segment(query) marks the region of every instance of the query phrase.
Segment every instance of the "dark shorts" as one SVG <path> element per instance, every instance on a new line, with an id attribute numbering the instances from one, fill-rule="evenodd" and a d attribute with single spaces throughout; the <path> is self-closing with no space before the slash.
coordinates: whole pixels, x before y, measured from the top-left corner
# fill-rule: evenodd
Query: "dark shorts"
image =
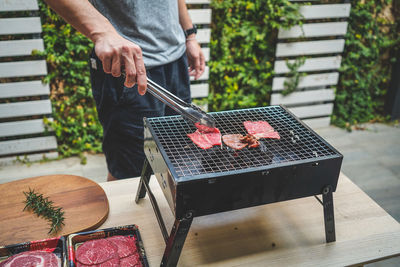
<path id="1" fill-rule="evenodd" d="M 91 63 L 91 79 L 93 95 L 96 102 L 97 110 L 99 119 L 103 127 L 103 151 L 105 155 L 109 172 L 116 178 L 120 179 L 140 176 L 145 156 L 143 149 L 144 134 L 143 133 L 143 117 L 154 117 L 171 115 L 175 115 L 175 112 L 153 96 L 147 92 L 144 96 L 138 95 L 137 86 L 128 88 L 123 85 L 124 81 L 123 76 L 116 78 L 109 74 L 105 74 L 100 61 L 93 52 L 91 62 L 95 58 L 97 70 Z M 187 102 L 191 102 L 190 89 L 190 82 L 188 72 L 188 66 L 186 54 L 174 62 L 147 70 L 147 76 L 152 80 Z"/>

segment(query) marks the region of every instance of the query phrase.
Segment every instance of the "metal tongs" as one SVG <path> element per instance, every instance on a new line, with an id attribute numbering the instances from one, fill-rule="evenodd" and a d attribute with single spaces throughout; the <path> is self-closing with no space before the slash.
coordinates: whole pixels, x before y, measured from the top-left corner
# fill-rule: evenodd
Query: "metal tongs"
<path id="1" fill-rule="evenodd" d="M 212 117 L 202 110 L 196 105 L 187 103 L 173 94 L 168 91 L 161 86 L 151 80 L 147 78 L 147 83 L 148 89 L 147 87 L 148 92 L 183 116 L 183 117 L 188 119 L 194 123 L 199 123 L 206 126 L 214 128 L 215 126 L 215 121 Z"/>

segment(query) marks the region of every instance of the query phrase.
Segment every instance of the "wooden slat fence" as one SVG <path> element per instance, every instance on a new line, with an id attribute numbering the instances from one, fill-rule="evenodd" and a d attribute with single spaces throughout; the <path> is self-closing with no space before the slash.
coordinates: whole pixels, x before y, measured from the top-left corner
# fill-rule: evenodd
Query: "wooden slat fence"
<path id="1" fill-rule="evenodd" d="M 50 129 L 46 129 L 43 121 L 43 117 L 50 117 L 52 110 L 49 98 L 50 91 L 48 85 L 41 82 L 41 78 L 48 73 L 45 60 L 33 60 L 29 58 L 33 50 L 44 51 L 44 41 L 39 37 L 42 30 L 40 19 L 37 11 L 39 10 L 37 0 L 0 0 L 0 12 L 14 12 L 29 11 L 34 16 L 30 17 L 3 18 L 0 19 L 0 35 L 4 37 L 0 44 L 0 60 L 6 58 L 0 62 L 0 166 L 13 161 L 18 157 L 27 160 L 38 160 L 44 157 L 53 158 L 58 156 L 56 151 L 57 145 L 56 138 L 49 134 Z"/>
<path id="2" fill-rule="evenodd" d="M 186 0 L 186 4 L 190 4 L 188 11 L 193 23 L 198 26 L 197 40 L 201 45 L 205 57 L 207 63 L 210 57 L 210 50 L 208 46 L 210 42 L 211 36 L 211 31 L 210 27 L 212 14 L 210 6 L 210 0 Z M 203 98 L 208 96 L 209 92 L 208 80 L 209 76 L 209 69 L 207 65 L 204 73 L 196 82 L 191 76 L 191 92 L 192 98 Z"/>
<path id="3" fill-rule="evenodd" d="M 272 86 L 271 105 L 283 104 L 287 106 L 293 113 L 304 121 L 313 128 L 324 127 L 330 125 L 330 118 L 333 108 L 333 102 L 335 97 L 334 88 L 338 84 L 339 75 L 338 70 L 341 64 L 341 53 L 343 52 L 345 43 L 344 36 L 346 34 L 348 24 L 346 20 L 349 17 L 351 5 L 347 3 L 333 4 L 317 4 L 313 0 L 310 5 L 304 5 L 300 7 L 300 11 L 305 21 L 302 26 L 297 25 L 287 30 L 281 29 L 278 34 L 278 42 L 276 50 L 276 59 L 274 67 L 275 75 Z M 280 92 L 285 89 L 284 83 L 290 79 L 288 76 L 289 70 L 286 62 L 294 64 L 295 59 L 304 56 L 306 57 L 305 63 L 297 70 L 307 74 L 301 78 L 295 92 L 285 96 Z"/>

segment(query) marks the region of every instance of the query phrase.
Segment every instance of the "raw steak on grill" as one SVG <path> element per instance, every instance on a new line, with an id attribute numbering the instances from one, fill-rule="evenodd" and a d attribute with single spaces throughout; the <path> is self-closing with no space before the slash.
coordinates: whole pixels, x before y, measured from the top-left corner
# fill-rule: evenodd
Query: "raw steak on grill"
<path id="1" fill-rule="evenodd" d="M 193 133 L 187 135 L 196 145 L 203 149 L 208 149 L 214 146 L 215 145 L 221 145 L 221 134 L 218 128 L 212 128 L 198 124 L 194 124 L 199 128 Z"/>
<path id="2" fill-rule="evenodd" d="M 113 259 L 116 257 L 118 258 L 118 248 L 111 242 L 104 239 L 93 240 L 87 241 L 77 248 L 76 253 L 76 260 L 81 263 L 85 265 L 91 265 L 100 264 Z M 107 266 L 112 266 L 111 264 Z"/>
<path id="3" fill-rule="evenodd" d="M 120 262 L 121 266 L 126 267 L 141 267 L 142 265 L 141 263 L 139 254 L 136 253 L 134 254 L 124 258 L 120 259 Z"/>
<path id="4" fill-rule="evenodd" d="M 40 251 L 27 251 L 15 255 L 0 263 L 0 267 L 57 267 L 61 266 L 61 260 L 54 254 L 50 252 Z"/>
<path id="5" fill-rule="evenodd" d="M 257 139 L 264 138 L 269 138 L 280 139 L 279 133 L 274 130 L 274 129 L 268 122 L 264 121 L 247 121 L 243 122 L 244 126 L 249 134 L 257 138 Z"/>
<path id="6" fill-rule="evenodd" d="M 215 132 L 215 130 L 216 128 L 209 127 L 205 125 L 203 125 L 199 123 L 195 123 L 195 127 L 200 131 L 203 133 L 206 133 Z"/>
<path id="7" fill-rule="evenodd" d="M 117 235 L 119 236 L 114 236 L 107 238 L 107 240 L 113 243 L 117 248 L 117 250 L 119 258 L 121 258 L 129 256 L 133 254 L 137 249 L 134 241 L 132 237 Z"/>

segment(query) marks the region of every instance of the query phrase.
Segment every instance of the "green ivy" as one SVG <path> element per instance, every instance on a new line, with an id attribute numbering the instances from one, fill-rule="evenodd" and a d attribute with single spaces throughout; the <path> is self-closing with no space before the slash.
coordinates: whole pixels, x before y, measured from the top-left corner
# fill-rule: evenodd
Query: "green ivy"
<path id="1" fill-rule="evenodd" d="M 97 118 L 96 107 L 91 92 L 89 68 L 88 66 L 89 54 L 93 46 L 91 41 L 77 31 L 68 24 L 54 12 L 41 0 L 39 1 L 41 18 L 43 27 L 43 31 L 42 35 L 45 43 L 45 50 L 44 54 L 46 58 L 49 73 L 45 79 L 45 83 L 50 83 L 51 89 L 51 97 L 54 121 L 46 123 L 54 129 L 59 144 L 58 147 L 59 152 L 62 156 L 81 155 L 83 151 L 96 152 L 101 152 L 102 128 Z"/>
<path id="2" fill-rule="evenodd" d="M 400 35 L 396 30 L 400 21 L 397 17 L 397 22 L 389 16 L 390 12 L 391 0 L 379 0 L 375 1 L 351 1 L 352 6 L 349 21 L 348 32 L 346 36 L 346 44 L 343 56 L 340 77 L 340 81 L 337 88 L 334 114 L 332 118 L 333 123 L 341 127 L 349 128 L 353 125 L 366 122 L 377 119 L 383 115 L 384 99 L 389 86 L 391 71 L 391 64 L 396 60 L 394 57 L 395 51 L 400 48 Z"/>
<path id="3" fill-rule="evenodd" d="M 294 63 L 290 63 L 287 59 L 286 64 L 289 70 L 288 75 L 289 79 L 285 80 L 284 85 L 284 89 L 281 93 L 285 96 L 295 91 L 300 81 L 300 78 L 305 76 L 307 75 L 303 72 L 298 72 L 299 68 L 305 63 L 306 59 L 306 57 L 298 57 L 292 62 Z"/>
<path id="4" fill-rule="evenodd" d="M 209 109 L 214 111 L 261 106 L 269 105 L 272 83 L 277 34 L 279 28 L 286 28 L 299 23 L 300 17 L 298 10 L 298 5 L 292 3 L 287 0 L 212 0 L 213 15 L 212 22 L 211 59 L 209 63 L 210 69 L 210 82 Z"/>

